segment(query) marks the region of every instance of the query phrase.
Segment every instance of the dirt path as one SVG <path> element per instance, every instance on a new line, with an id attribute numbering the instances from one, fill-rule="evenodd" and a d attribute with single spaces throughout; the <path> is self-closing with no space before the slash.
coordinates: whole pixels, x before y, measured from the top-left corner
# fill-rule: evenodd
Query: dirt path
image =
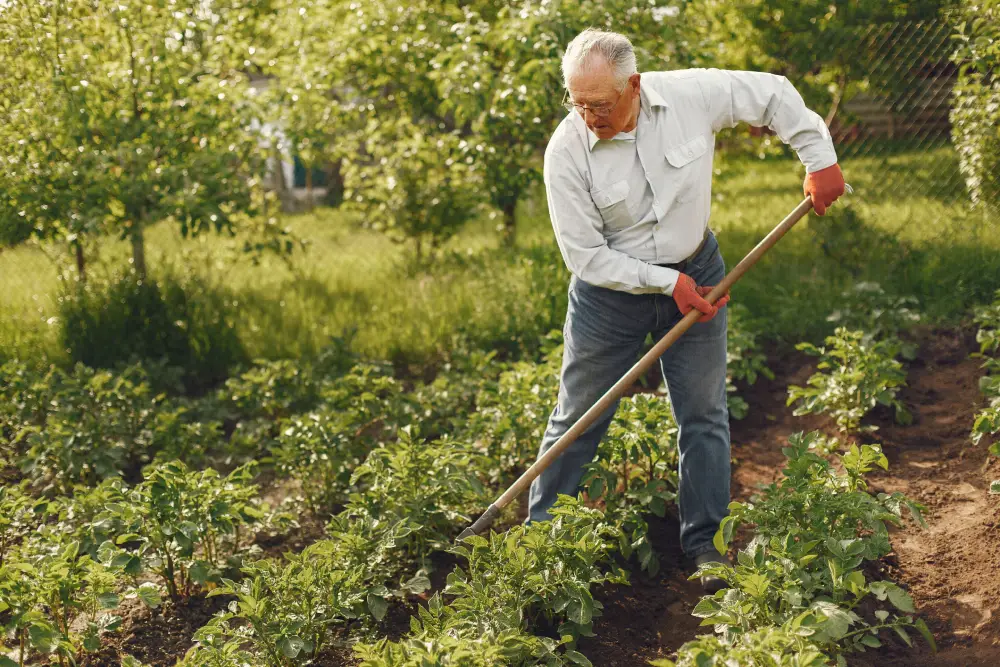
<path id="1" fill-rule="evenodd" d="M 881 427 L 872 441 L 882 443 L 891 469 L 873 480 L 873 491 L 901 491 L 928 507 L 929 530 L 908 527 L 892 536 L 895 550 L 883 565 L 884 573 L 908 588 L 939 642 L 940 653 L 934 654 L 921 645 L 914 649 L 890 641 L 881 651 L 849 659 L 849 664 L 866 667 L 926 665 L 933 667 L 1000 666 L 1000 500 L 987 494 L 989 480 L 1000 478 L 1000 466 L 994 461 L 984 468 L 986 448 L 973 448 L 967 439 L 973 415 L 982 402 L 977 383 L 981 373 L 978 362 L 967 357 L 976 347 L 971 332 L 927 332 L 918 359 L 910 365 L 908 385 L 901 396 L 914 413 L 914 424 L 904 427 L 894 425 L 887 414 L 875 414 L 871 421 Z M 651 658 L 666 657 L 701 630 L 690 613 L 700 596 L 699 586 L 685 580 L 689 566 L 676 546 L 677 521 L 667 520 L 654 525 L 654 541 L 662 556 L 663 570 L 654 580 L 634 573 L 631 587 L 614 587 L 601 594 L 606 613 L 593 627 L 597 636 L 584 642 L 583 649 L 596 665 L 615 667 L 646 665 Z M 770 357 L 776 380 L 763 379 L 743 393 L 751 408 L 746 420 L 732 422 L 734 499 L 744 499 L 779 475 L 783 460 L 779 447 L 796 431 L 817 429 L 836 434 L 829 419 L 818 417 L 794 417 L 785 405 L 787 385 L 804 383 L 814 369 L 814 359 L 798 353 L 774 350 Z"/>

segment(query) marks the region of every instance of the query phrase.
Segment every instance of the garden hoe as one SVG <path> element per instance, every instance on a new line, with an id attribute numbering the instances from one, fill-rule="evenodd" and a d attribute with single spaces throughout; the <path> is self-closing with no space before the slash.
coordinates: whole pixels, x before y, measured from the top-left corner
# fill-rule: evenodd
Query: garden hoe
<path id="1" fill-rule="evenodd" d="M 459 542 L 470 536 L 479 535 L 488 530 L 503 509 L 520 494 L 595 421 L 639 378 L 645 374 L 655 361 L 699 319 L 701 313 L 693 308 L 581 417 L 574 425 L 503 493 L 472 525 L 464 530 L 457 538 Z M 783 220 L 738 264 L 705 297 L 709 303 L 713 303 L 744 275 L 760 258 L 769 249 L 812 208 L 812 199 L 808 196 Z M 845 192 L 853 192 L 848 185 Z"/>

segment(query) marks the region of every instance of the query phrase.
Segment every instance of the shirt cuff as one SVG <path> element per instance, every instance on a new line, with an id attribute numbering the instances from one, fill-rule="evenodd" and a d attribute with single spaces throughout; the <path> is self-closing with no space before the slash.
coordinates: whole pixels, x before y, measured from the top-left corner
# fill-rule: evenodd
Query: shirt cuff
<path id="1" fill-rule="evenodd" d="M 645 287 L 653 287 L 666 294 L 671 296 L 679 276 L 679 272 L 673 269 L 643 262 L 645 276 L 642 276 Z"/>

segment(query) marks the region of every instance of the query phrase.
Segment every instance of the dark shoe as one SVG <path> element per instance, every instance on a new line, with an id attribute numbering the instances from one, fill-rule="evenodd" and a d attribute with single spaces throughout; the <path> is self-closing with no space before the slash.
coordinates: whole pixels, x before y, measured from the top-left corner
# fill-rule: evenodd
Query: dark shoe
<path id="1" fill-rule="evenodd" d="M 721 563 L 727 565 L 732 564 L 728 556 L 721 555 L 713 549 L 694 557 L 696 569 L 702 565 L 708 563 Z M 712 575 L 700 576 L 700 581 L 706 594 L 711 595 L 729 586 L 722 578 Z"/>

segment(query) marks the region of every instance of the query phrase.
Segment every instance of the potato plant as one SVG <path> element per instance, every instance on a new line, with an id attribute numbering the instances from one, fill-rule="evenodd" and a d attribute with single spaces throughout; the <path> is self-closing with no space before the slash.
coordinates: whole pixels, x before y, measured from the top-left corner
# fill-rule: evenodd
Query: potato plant
<path id="1" fill-rule="evenodd" d="M 265 560 L 249 564 L 243 569 L 243 577 L 238 583 L 227 579 L 209 595 L 233 595 L 237 600 L 197 632 L 193 638 L 201 645 L 188 655 L 190 664 L 212 664 L 211 659 L 243 652 L 259 657 L 247 661 L 277 667 L 302 664 L 319 653 L 327 641 L 331 625 L 357 618 L 365 611 L 367 589 L 363 568 L 352 567 L 356 562 L 342 560 L 335 545 L 327 540 L 312 545 L 299 554 L 290 554 L 286 563 Z"/>
<path id="2" fill-rule="evenodd" d="M 40 518 L 35 508 L 39 505 L 32 497 L 24 493 L 22 486 L 0 486 L 0 567 L 2 567 L 8 554 L 20 544 L 22 540 L 36 528 Z"/>
<path id="3" fill-rule="evenodd" d="M 649 663 L 654 667 L 729 667 L 733 665 L 756 665 L 770 667 L 828 667 L 831 658 L 825 654 L 810 640 L 815 630 L 811 617 L 778 626 L 767 626 L 759 630 L 731 639 L 714 635 L 703 635 L 684 644 L 678 653 L 677 660 L 659 659 Z"/>
<path id="4" fill-rule="evenodd" d="M 219 582 L 225 569 L 239 567 L 238 555 L 241 542 L 241 533 L 265 519 L 266 508 L 257 497 L 257 488 L 252 484 L 254 465 L 243 466 L 224 476 L 212 469 L 193 471 L 179 460 L 150 467 L 141 483 L 130 489 L 120 484 L 112 492 L 113 496 L 97 519 L 103 521 L 120 519 L 124 532 L 116 535 L 117 552 L 107 556 L 112 562 L 121 564 L 129 574 L 137 574 L 147 568 L 159 577 L 171 598 L 176 601 L 198 589 Z"/>
<path id="5" fill-rule="evenodd" d="M 923 621 L 912 616 L 915 610 L 908 594 L 893 582 L 869 580 L 862 569 L 864 562 L 878 559 L 890 553 L 888 525 L 901 525 L 904 509 L 922 526 L 921 506 L 897 493 L 870 495 L 864 477 L 876 467 L 887 468 L 887 460 L 877 447 L 852 445 L 841 457 L 842 473 L 810 449 L 818 433 L 792 435 L 784 452 L 788 460 L 783 479 L 766 487 L 761 496 L 748 503 L 733 502 L 714 541 L 720 552 L 727 548 L 737 525 L 752 524 L 756 533 L 748 546 L 739 552 L 735 566 L 705 565 L 701 571 L 724 578 L 731 588 L 703 598 L 693 612 L 723 636 L 717 647 L 747 647 L 743 637 L 777 626 L 792 630 L 794 636 L 808 637 L 813 649 L 823 654 L 836 655 L 843 664 L 842 653 L 880 646 L 879 632 L 890 629 L 909 644 L 908 628 L 918 630 L 933 645 L 933 640 Z M 868 616 L 862 614 L 860 604 L 865 601 L 889 602 Z M 690 650 L 704 651 L 706 647 L 695 645 Z"/>
<path id="6" fill-rule="evenodd" d="M 644 515 L 651 513 L 660 517 L 665 516 L 668 506 L 676 497 L 678 458 L 677 442 L 678 430 L 669 401 L 661 397 L 638 394 L 622 400 L 606 436 L 602 441 L 596 460 L 587 465 L 582 483 L 590 500 L 602 503 L 607 521 L 618 527 L 621 533 L 620 551 L 626 558 L 635 552 L 642 568 L 655 575 L 659 568 L 658 559 L 647 537 L 648 525 Z"/>
<path id="7" fill-rule="evenodd" d="M 793 415 L 827 413 L 834 418 L 839 428 L 845 432 L 877 429 L 870 425 L 862 428 L 861 419 L 877 405 L 883 405 L 893 409 L 897 423 L 906 424 L 912 422 L 912 416 L 897 396 L 900 387 L 905 386 L 906 372 L 901 363 L 894 358 L 899 352 L 899 342 L 895 340 L 868 340 L 862 331 L 837 328 L 834 335 L 826 338 L 826 346 L 818 347 L 808 343 L 800 343 L 795 348 L 820 358 L 816 373 L 809 378 L 805 387 L 789 385 L 787 405 L 796 404 Z"/>
<path id="8" fill-rule="evenodd" d="M 579 636 L 591 636 L 593 619 L 600 615 L 601 605 L 594 598 L 590 587 L 606 582 L 626 583 L 626 573 L 614 563 L 614 552 L 619 540 L 618 529 L 604 521 L 602 513 L 564 495 L 552 510 L 553 520 L 514 527 L 505 533 L 471 537 L 450 550 L 467 562 L 450 574 L 442 597 L 451 598 L 447 605 L 437 596 L 411 620 L 410 635 L 396 643 L 384 639 L 371 644 L 356 644 L 355 651 L 366 667 L 386 667 L 399 664 L 425 664 L 418 662 L 445 647 L 468 656 L 467 661 L 441 664 L 498 665 L 502 664 L 591 665 L 590 661 L 572 647 Z M 542 620 L 558 626 L 559 639 L 526 636 L 523 632 Z"/>
<path id="9" fill-rule="evenodd" d="M 887 293 L 878 283 L 861 281 L 855 284 L 841 295 L 842 305 L 828 316 L 826 320 L 840 327 L 864 331 L 867 341 L 878 340 L 899 340 L 899 335 L 921 321 L 918 300 L 912 296 L 898 296 Z M 900 355 L 907 360 L 914 360 L 917 350 L 914 344 L 900 340 Z"/>
<path id="10" fill-rule="evenodd" d="M 38 424 L 23 435 L 23 451 L 20 464 L 23 471 L 40 491 L 68 494 L 75 483 L 94 484 L 103 479 L 120 475 L 127 466 L 140 463 L 145 459 L 152 444 L 152 422 L 162 395 L 154 395 L 142 366 L 132 366 L 117 374 L 106 371 L 98 371 L 78 364 L 71 375 L 54 374 L 49 376 L 50 385 L 47 391 L 35 385 L 32 390 L 48 394 L 47 404 L 34 421 Z"/>
<path id="11" fill-rule="evenodd" d="M 398 441 L 372 451 L 350 480 L 353 490 L 343 511 L 331 519 L 327 529 L 328 539 L 315 543 L 298 555 L 288 555 L 284 563 L 261 562 L 244 565 L 242 580 L 225 579 L 211 595 L 230 594 L 237 596 L 237 604 L 218 616 L 195 635 L 197 643 L 186 656 L 184 665 L 227 665 L 256 664 L 278 667 L 308 664 L 336 633 L 352 625 L 369 626 L 384 619 L 391 601 L 429 589 L 429 554 L 444 548 L 460 527 L 472 521 L 469 514 L 489 501 L 477 476 L 482 458 L 470 448 L 446 438 L 428 442 L 419 437 L 414 426 L 400 428 Z"/>
<path id="12" fill-rule="evenodd" d="M 60 665 L 75 664 L 75 657 L 79 651 L 97 651 L 101 645 L 101 636 L 118 628 L 121 618 L 113 612 L 120 602 L 122 590 L 126 596 L 138 596 L 150 607 L 160 603 L 157 596 L 128 585 L 124 570 L 116 564 L 100 562 L 81 552 L 77 542 L 52 540 L 43 534 L 25 540 L 0 567 L 0 666 L 28 664 L 29 653 L 33 651 L 54 658 Z M 12 654 L 4 644 L 8 636 L 15 642 Z M 18 662 L 3 656 L 17 654 Z"/>
<path id="13" fill-rule="evenodd" d="M 987 400 L 987 406 L 977 413 L 972 427 L 971 438 L 974 444 L 979 445 L 984 438 L 997 436 L 1000 432 L 1000 355 L 1000 300 L 1000 290 L 996 300 L 989 306 L 981 307 L 976 310 L 975 319 L 980 328 L 977 332 L 977 341 L 981 348 L 975 356 L 984 359 L 983 367 L 986 371 L 986 375 L 980 379 L 980 389 Z M 990 452 L 994 455 L 1000 456 L 1000 440 L 995 440 L 990 447 Z M 1000 494 L 1000 479 L 991 483 L 991 493 Z"/>
<path id="14" fill-rule="evenodd" d="M 344 506 L 351 487 L 351 476 L 369 451 L 378 445 L 384 434 L 391 434 L 403 408 L 401 388 L 396 380 L 385 374 L 385 370 L 369 365 L 358 365 L 323 388 L 323 404 L 310 413 L 293 415 L 282 422 L 281 431 L 270 450 L 278 472 L 298 481 L 308 508 L 314 515 L 327 517 Z"/>
<path id="15" fill-rule="evenodd" d="M 745 305 L 737 303 L 729 306 L 727 340 L 727 401 L 730 417 L 734 419 L 742 419 L 747 415 L 749 407 L 746 401 L 737 394 L 736 381 L 752 386 L 760 376 L 774 380 L 774 374 L 766 364 L 766 355 L 760 351 L 756 333 L 748 326 L 749 312 Z"/>
<path id="16" fill-rule="evenodd" d="M 500 374 L 498 381 L 484 385 L 476 398 L 476 411 L 469 416 L 465 429 L 458 434 L 475 441 L 490 465 L 485 471 L 488 481 L 499 486 L 513 480 L 513 476 L 533 463 L 550 414 L 556 403 L 558 394 L 562 347 L 561 342 L 547 351 L 541 363 L 516 362 Z"/>

